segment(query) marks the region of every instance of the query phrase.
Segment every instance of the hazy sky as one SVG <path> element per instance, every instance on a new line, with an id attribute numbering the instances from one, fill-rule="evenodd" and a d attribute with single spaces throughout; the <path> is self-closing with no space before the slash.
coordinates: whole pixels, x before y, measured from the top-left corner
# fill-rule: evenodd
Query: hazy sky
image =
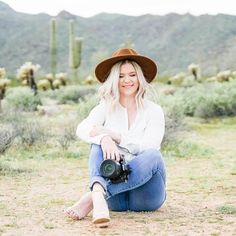
<path id="1" fill-rule="evenodd" d="M 227 14 L 236 15 L 236 0 L 40 0 L 36 1 L 32 0 L 0 0 L 10 5 L 14 10 L 22 12 L 35 14 L 38 13 L 43 12 L 47 13 L 51 15 L 56 15 L 62 10 L 66 10 L 73 14 L 86 17 L 92 16 L 101 12 L 116 13 L 124 14 L 129 15 L 140 15 L 149 13 L 152 14 L 163 15 L 172 12 L 183 14 L 188 12 L 195 15 L 204 14 L 212 14 L 223 13 Z"/>

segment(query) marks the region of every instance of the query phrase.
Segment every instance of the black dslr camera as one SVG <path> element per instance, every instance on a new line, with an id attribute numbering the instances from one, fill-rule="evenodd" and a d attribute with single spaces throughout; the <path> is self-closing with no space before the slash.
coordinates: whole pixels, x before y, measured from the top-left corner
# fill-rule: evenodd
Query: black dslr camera
<path id="1" fill-rule="evenodd" d="M 103 177 L 110 179 L 112 183 L 116 183 L 127 182 L 129 173 L 131 172 L 131 169 L 127 163 L 126 163 L 123 155 L 121 155 L 121 158 L 119 162 L 111 159 L 107 159 L 102 162 L 100 166 L 100 172 Z"/>

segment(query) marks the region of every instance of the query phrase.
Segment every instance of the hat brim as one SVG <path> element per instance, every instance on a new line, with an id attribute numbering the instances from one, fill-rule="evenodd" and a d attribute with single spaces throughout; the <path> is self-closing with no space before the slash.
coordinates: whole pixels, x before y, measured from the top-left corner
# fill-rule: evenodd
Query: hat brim
<path id="1" fill-rule="evenodd" d="M 104 82 L 105 82 L 108 76 L 113 65 L 120 61 L 125 60 L 132 60 L 138 63 L 142 70 L 145 78 L 148 83 L 150 83 L 155 77 L 157 73 L 157 66 L 155 62 L 151 59 L 147 57 L 139 55 L 121 55 L 123 56 L 118 56 L 107 59 L 101 62 L 96 66 L 95 70 L 95 74 L 98 80 L 103 83 Z"/>

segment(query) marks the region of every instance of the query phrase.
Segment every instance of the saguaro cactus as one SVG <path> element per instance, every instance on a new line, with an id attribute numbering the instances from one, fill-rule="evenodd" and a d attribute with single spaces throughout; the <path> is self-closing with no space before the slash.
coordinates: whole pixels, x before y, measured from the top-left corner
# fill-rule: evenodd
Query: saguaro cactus
<path id="1" fill-rule="evenodd" d="M 52 18 L 50 22 L 50 60 L 51 68 L 51 72 L 53 76 L 54 79 L 57 71 L 57 44 L 56 35 L 57 31 L 56 20 L 55 18 Z"/>
<path id="2" fill-rule="evenodd" d="M 82 42 L 82 38 L 75 38 L 75 31 L 74 20 L 70 20 L 69 25 L 69 60 L 70 74 L 72 79 L 75 80 L 77 79 L 78 75 L 78 69 L 80 65 L 81 61 Z"/>

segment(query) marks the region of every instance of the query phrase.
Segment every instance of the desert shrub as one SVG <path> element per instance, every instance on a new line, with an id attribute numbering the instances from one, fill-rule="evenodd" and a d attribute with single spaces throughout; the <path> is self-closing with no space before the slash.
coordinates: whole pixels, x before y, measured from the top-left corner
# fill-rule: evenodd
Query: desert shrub
<path id="1" fill-rule="evenodd" d="M 20 143 L 26 146 L 31 146 L 37 144 L 41 144 L 46 142 L 48 136 L 47 135 L 44 129 L 40 123 L 39 122 L 29 121 L 20 121 L 22 122 L 17 122 L 12 124 L 17 137 L 20 141 Z"/>
<path id="2" fill-rule="evenodd" d="M 193 115 L 199 117 L 203 118 L 207 118 L 223 116 L 229 116 L 236 115 L 236 84 L 233 80 L 232 82 L 223 84 L 217 83 L 213 87 L 212 91 L 206 92 L 204 98 L 203 96 L 202 102 L 197 105 Z"/>
<path id="3" fill-rule="evenodd" d="M 169 145 L 165 145 L 163 149 L 164 156 L 169 157 L 176 157 L 183 158 L 204 157 L 208 157 L 214 155 L 214 150 L 211 149 L 205 146 L 194 143 L 190 141 L 184 140 L 176 140 L 176 142 L 172 142 L 167 144 Z"/>
<path id="4" fill-rule="evenodd" d="M 27 173 L 27 174 L 32 172 L 33 171 L 29 166 L 25 166 L 25 164 L 13 157 L 9 157 L 5 156 L 5 157 L 0 159 L 0 176 L 17 176 L 22 173 Z"/>
<path id="5" fill-rule="evenodd" d="M 97 96 L 95 95 L 89 95 L 85 97 L 84 100 L 79 100 L 78 113 L 80 121 L 81 120 L 88 116 L 89 113 L 92 109 L 93 108 L 97 105 L 99 101 Z"/>
<path id="6" fill-rule="evenodd" d="M 178 90 L 175 94 L 175 98 L 177 102 L 178 101 L 179 104 L 178 105 L 182 107 L 183 111 L 184 114 L 188 116 L 193 116 L 194 114 L 194 112 L 198 104 L 199 104 L 203 101 L 204 93 L 204 87 L 200 85 L 197 85 L 197 86 L 186 88 L 182 88 Z"/>
<path id="7" fill-rule="evenodd" d="M 164 146 L 168 144 L 169 143 L 177 141 L 179 132 L 184 129 L 185 125 L 184 124 L 184 111 L 181 105 L 181 98 L 176 96 L 170 95 L 165 95 L 162 93 L 159 97 L 159 95 L 156 91 L 156 87 L 153 87 L 149 93 L 147 98 L 158 104 L 160 104 L 163 109 L 165 116 L 165 133 L 162 144 Z"/>
<path id="8" fill-rule="evenodd" d="M 37 106 L 42 104 L 39 96 L 35 96 L 33 92 L 28 88 L 16 88 L 9 90 L 9 91 L 6 96 L 7 105 L 13 109 L 24 111 L 33 111 L 37 110 Z"/>
<path id="9" fill-rule="evenodd" d="M 77 124 L 72 124 L 64 128 L 63 132 L 62 133 L 57 139 L 58 142 L 61 146 L 63 150 L 67 150 L 71 143 L 77 139 L 76 134 L 76 128 Z"/>
<path id="10" fill-rule="evenodd" d="M 46 141 L 49 137 L 48 133 L 45 128 L 38 119 L 34 117 L 33 120 L 31 114 L 25 112 L 21 112 L 14 110 L 8 110 L 10 111 L 5 111 L 2 116 L 0 116 L 2 122 L 9 132 L 12 132 L 12 134 L 16 139 L 16 144 L 20 143 L 27 146 L 31 146 L 35 144 L 41 143 L 45 143 Z"/>
<path id="11" fill-rule="evenodd" d="M 13 133 L 12 130 L 6 129 L 1 129 L 0 134 L 0 155 L 4 153 L 11 145 L 12 144 L 15 137 L 14 131 Z"/>
<path id="12" fill-rule="evenodd" d="M 189 88 L 180 88 L 173 94 L 172 98 L 174 102 L 175 106 L 179 106 L 183 108 L 183 113 L 187 116 L 194 116 L 204 118 L 208 118 L 222 116 L 230 116 L 236 114 L 236 81 L 232 81 L 225 84 L 219 83 L 209 84 L 207 83 L 203 84 L 199 84 L 193 87 Z M 165 102 L 167 106 L 171 105 Z M 164 98 L 167 99 L 167 97 Z"/>
<path id="13" fill-rule="evenodd" d="M 78 103 L 82 98 L 82 100 L 89 94 L 93 94 L 96 90 L 95 88 L 88 86 L 67 86 L 69 87 L 64 87 L 64 88 L 57 91 L 57 100 L 58 100 L 60 104 L 65 104 L 69 102 L 73 102 Z"/>

